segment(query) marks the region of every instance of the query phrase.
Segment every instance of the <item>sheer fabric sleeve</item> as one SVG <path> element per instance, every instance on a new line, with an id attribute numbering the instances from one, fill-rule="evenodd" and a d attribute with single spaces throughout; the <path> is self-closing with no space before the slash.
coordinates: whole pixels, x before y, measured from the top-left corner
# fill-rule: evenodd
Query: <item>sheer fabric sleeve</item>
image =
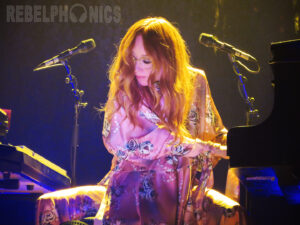
<path id="1" fill-rule="evenodd" d="M 223 124 L 222 120 L 216 107 L 213 100 L 207 79 L 204 71 L 199 69 L 191 68 L 191 71 L 194 75 L 194 84 L 195 88 L 188 122 L 187 127 L 192 137 L 202 139 L 200 140 L 221 144 L 226 150 L 227 134 L 227 130 Z M 212 187 L 214 182 L 213 175 L 213 167 L 215 167 L 219 160 L 225 157 L 220 157 L 216 155 L 201 154 L 196 158 L 197 164 L 192 170 L 202 172 L 201 180 L 206 180 L 205 184 L 209 187 Z M 207 173 L 202 173 L 205 171 Z"/>
<path id="2" fill-rule="evenodd" d="M 226 145 L 227 137 L 227 130 L 223 124 L 222 120 L 216 107 L 213 100 L 208 83 L 207 79 L 203 70 L 193 69 L 193 73 L 195 74 L 195 82 L 194 80 L 195 89 L 188 122 L 187 126 L 191 134 L 194 138 L 198 138 L 204 141 L 209 141 L 223 145 Z"/>
<path id="3" fill-rule="evenodd" d="M 214 143 L 210 141 L 203 141 L 197 138 L 191 139 L 184 137 L 182 143 L 174 142 L 174 136 L 166 129 L 161 128 L 155 123 L 159 121 L 159 119 L 151 110 L 144 106 L 143 105 L 138 113 L 138 115 L 142 125 L 141 127 L 134 127 L 126 115 L 125 110 L 121 107 L 118 111 L 114 113 L 110 121 L 105 119 L 103 129 L 103 141 L 108 151 L 116 157 L 133 161 L 142 158 L 151 160 L 168 155 L 173 155 L 189 157 L 194 157 L 204 152 L 208 152 L 219 157 L 226 157 L 226 150 L 219 144 Z"/>

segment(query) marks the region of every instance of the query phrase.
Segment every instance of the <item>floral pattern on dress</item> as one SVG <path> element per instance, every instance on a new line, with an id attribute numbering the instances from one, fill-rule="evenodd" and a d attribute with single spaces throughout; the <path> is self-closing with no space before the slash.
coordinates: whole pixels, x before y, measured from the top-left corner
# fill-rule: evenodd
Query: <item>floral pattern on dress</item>
<path id="1" fill-rule="evenodd" d="M 116 156 L 120 159 L 126 159 L 128 155 L 126 152 L 126 151 L 120 149 L 116 152 Z"/>
<path id="2" fill-rule="evenodd" d="M 105 138 L 106 137 L 109 135 L 110 131 L 110 124 L 107 120 L 106 117 L 103 122 L 103 127 L 102 134 Z"/>
<path id="3" fill-rule="evenodd" d="M 198 114 L 197 110 L 195 106 L 192 106 L 190 111 L 189 113 L 188 120 L 194 125 L 196 125 L 199 121 L 199 112 Z"/>
<path id="4" fill-rule="evenodd" d="M 132 139 L 130 139 L 126 144 L 126 148 L 130 151 L 135 151 L 138 147 L 139 149 L 139 145 L 136 140 Z"/>
<path id="5" fill-rule="evenodd" d="M 157 194 L 155 190 L 154 189 L 153 180 L 152 182 L 153 175 L 153 171 L 149 171 L 151 172 L 146 175 L 142 175 L 140 183 L 139 191 L 139 195 L 142 199 L 146 199 L 150 201 L 153 201 L 157 196 Z"/>
<path id="6" fill-rule="evenodd" d="M 138 148 L 140 153 L 144 155 L 146 155 L 150 154 L 150 153 L 153 149 L 154 145 L 149 141 L 146 141 L 142 143 L 138 146 L 140 147 Z"/>
<path id="7" fill-rule="evenodd" d="M 148 111 L 139 111 L 139 116 L 143 118 L 145 118 L 150 121 L 156 124 L 156 123 L 160 122 L 160 120 L 158 116 L 154 113 L 150 111 L 146 110 Z"/>
<path id="8" fill-rule="evenodd" d="M 188 153 L 189 151 L 185 146 L 181 145 L 175 145 L 174 147 L 173 145 L 172 152 L 175 156 L 176 155 L 182 155 L 182 156 Z"/>
<path id="9" fill-rule="evenodd" d="M 216 120 L 215 115 L 212 109 L 211 103 L 211 99 L 210 95 L 207 95 L 206 97 L 207 105 L 206 120 L 207 123 L 212 125 L 213 127 L 215 124 Z"/>
<path id="10" fill-rule="evenodd" d="M 151 151 L 153 151 L 154 145 L 150 142 L 152 141 L 146 141 L 139 143 L 134 139 L 131 139 L 126 143 L 125 148 L 129 153 L 130 154 L 138 150 L 138 152 L 142 155 L 146 155 L 150 154 Z"/>

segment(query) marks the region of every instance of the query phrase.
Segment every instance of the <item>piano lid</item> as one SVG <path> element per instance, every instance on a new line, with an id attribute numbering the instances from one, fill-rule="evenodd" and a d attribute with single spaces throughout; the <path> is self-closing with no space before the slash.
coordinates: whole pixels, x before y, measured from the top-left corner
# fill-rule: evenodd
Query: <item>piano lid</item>
<path id="1" fill-rule="evenodd" d="M 292 40 L 276 42 L 272 42 L 271 45 L 271 51 L 273 58 L 270 62 L 271 65 L 275 63 L 284 62 L 290 63 L 295 62 L 299 62 L 300 60 L 300 39 L 295 39 L 297 40 Z"/>

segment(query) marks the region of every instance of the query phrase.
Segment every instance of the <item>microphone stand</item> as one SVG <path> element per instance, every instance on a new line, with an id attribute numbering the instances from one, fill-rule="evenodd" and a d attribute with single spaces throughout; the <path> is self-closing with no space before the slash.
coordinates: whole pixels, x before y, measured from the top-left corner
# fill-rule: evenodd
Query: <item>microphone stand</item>
<path id="1" fill-rule="evenodd" d="M 247 78 L 240 73 L 238 68 L 237 63 L 241 65 L 245 68 L 245 67 L 241 62 L 236 60 L 234 54 L 228 54 L 229 59 L 233 65 L 233 68 L 234 72 L 238 77 L 238 87 L 239 93 L 247 105 L 248 109 L 246 113 L 246 125 L 250 125 L 252 124 L 254 119 L 257 118 L 259 118 L 258 109 L 255 109 L 254 106 L 254 101 L 255 101 L 254 97 L 249 97 L 247 93 L 245 83 L 247 80 Z M 260 72 L 258 71 L 260 70 L 254 71 L 250 70 L 247 68 L 246 68 L 249 72 L 256 73 Z"/>
<path id="2" fill-rule="evenodd" d="M 62 65 L 64 65 L 67 75 L 65 81 L 66 84 L 70 84 L 73 93 L 75 98 L 74 110 L 75 110 L 74 118 L 74 122 L 72 138 L 71 151 L 71 185 L 72 187 L 76 185 L 76 161 L 77 151 L 79 147 L 78 141 L 79 133 L 79 125 L 78 121 L 80 110 L 81 108 L 85 108 L 86 107 L 88 103 L 86 102 L 82 102 L 82 96 L 84 95 L 84 91 L 78 89 L 78 85 L 77 78 L 73 75 L 71 73 L 71 67 L 68 62 L 68 60 L 66 60 L 61 62 Z"/>

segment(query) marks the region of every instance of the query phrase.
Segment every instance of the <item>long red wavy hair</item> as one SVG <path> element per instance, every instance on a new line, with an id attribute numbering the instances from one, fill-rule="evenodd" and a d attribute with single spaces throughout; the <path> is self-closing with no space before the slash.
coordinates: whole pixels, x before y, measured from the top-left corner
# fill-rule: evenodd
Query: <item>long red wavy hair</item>
<path id="1" fill-rule="evenodd" d="M 174 133 L 176 137 L 188 134 L 185 128 L 185 122 L 188 116 L 191 102 L 193 88 L 193 76 L 190 70 L 190 55 L 184 40 L 181 36 L 179 30 L 167 20 L 161 17 L 149 17 L 138 21 L 131 26 L 121 41 L 116 55 L 110 67 L 109 71 L 110 87 L 107 102 L 103 109 L 106 113 L 106 118 L 110 120 L 113 113 L 121 107 L 125 109 L 127 115 L 134 125 L 140 125 L 137 118 L 137 111 L 144 100 L 152 110 L 161 120 L 161 126 L 169 130 Z M 132 57 L 132 50 L 135 40 L 138 35 L 142 36 L 146 52 L 152 58 L 153 68 L 148 81 L 148 86 L 144 86 L 139 85 L 135 77 L 134 70 L 135 66 Z M 161 73 L 159 81 L 157 83 L 157 76 Z M 128 101 L 124 101 L 125 97 Z"/>

